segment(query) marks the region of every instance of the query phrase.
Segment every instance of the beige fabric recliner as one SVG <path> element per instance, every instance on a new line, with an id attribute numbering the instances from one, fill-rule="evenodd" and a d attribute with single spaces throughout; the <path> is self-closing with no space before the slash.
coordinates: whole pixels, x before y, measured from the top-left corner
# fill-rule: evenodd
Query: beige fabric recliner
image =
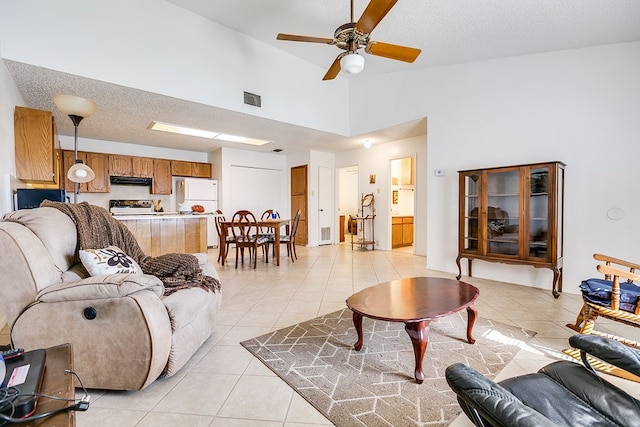
<path id="1" fill-rule="evenodd" d="M 0 224 L 0 310 L 10 326 L 12 345 L 29 350 L 69 343 L 73 345 L 74 368 L 86 387 L 103 389 L 142 390 L 161 375 L 171 376 L 178 371 L 213 333 L 214 322 L 221 303 L 221 294 L 198 288 L 183 289 L 164 297 L 163 283 L 155 276 L 143 274 L 117 274 L 88 277 L 81 264 L 74 264 L 77 234 L 75 225 L 67 215 L 52 207 L 35 208 L 7 213 Z M 217 273 L 204 254 L 196 254 L 205 275 L 218 278 Z"/>

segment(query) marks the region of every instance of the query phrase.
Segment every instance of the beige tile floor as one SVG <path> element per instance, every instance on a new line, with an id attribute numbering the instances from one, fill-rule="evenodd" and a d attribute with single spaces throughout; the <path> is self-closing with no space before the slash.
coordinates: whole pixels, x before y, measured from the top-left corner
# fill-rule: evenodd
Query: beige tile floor
<path id="1" fill-rule="evenodd" d="M 215 333 L 180 372 L 171 378 L 160 379 L 141 392 L 109 392 L 93 390 L 90 410 L 77 414 L 77 426 L 82 427 L 107 426 L 129 427 L 196 426 L 226 427 L 231 426 L 285 426 L 294 427 L 332 425 L 326 419 L 288 386 L 239 345 L 240 341 L 343 308 L 345 299 L 353 293 L 367 286 L 397 278 L 427 275 L 453 278 L 451 274 L 426 270 L 426 258 L 411 255 L 411 248 L 399 251 L 352 251 L 348 244 L 312 248 L 298 247 L 298 259 L 294 264 L 283 256 L 279 267 L 259 260 L 257 270 L 251 269 L 248 264 L 235 270 L 233 262 L 223 267 L 216 263 L 217 250 L 210 250 L 209 257 L 219 270 L 223 285 L 223 301 Z M 573 321 L 582 303 L 578 295 L 565 293 L 558 299 L 553 298 L 549 289 L 539 289 L 467 277 L 462 279 L 481 289 L 477 305 L 480 316 L 536 331 L 536 335 L 501 372 L 498 379 L 531 372 L 555 359 L 563 357 L 561 349 L 568 347 L 567 338 L 573 333 L 564 324 Z M 624 380 L 612 379 L 638 396 L 640 390 Z M 471 426 L 470 422 L 462 415 L 452 424 L 457 427 Z M 624 327 L 627 334 L 631 328 Z"/>

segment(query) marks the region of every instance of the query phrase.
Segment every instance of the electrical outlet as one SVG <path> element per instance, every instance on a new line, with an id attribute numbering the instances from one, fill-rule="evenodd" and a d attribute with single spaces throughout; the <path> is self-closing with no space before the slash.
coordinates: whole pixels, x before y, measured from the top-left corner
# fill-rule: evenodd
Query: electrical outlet
<path id="1" fill-rule="evenodd" d="M 439 177 L 441 177 L 445 175 L 445 171 L 441 169 L 438 169 L 434 170 L 434 176 Z"/>

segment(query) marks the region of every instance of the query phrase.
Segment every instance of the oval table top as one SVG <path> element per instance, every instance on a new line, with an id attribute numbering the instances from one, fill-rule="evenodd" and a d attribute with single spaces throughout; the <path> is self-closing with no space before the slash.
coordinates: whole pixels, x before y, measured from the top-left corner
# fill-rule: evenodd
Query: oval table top
<path id="1" fill-rule="evenodd" d="M 479 294 L 479 289 L 467 283 L 452 279 L 429 277 L 414 277 L 381 283 L 367 288 L 350 296 L 346 301 L 347 306 L 353 311 L 367 317 L 386 321 L 409 322 L 418 322 L 448 315 L 473 305 Z"/>

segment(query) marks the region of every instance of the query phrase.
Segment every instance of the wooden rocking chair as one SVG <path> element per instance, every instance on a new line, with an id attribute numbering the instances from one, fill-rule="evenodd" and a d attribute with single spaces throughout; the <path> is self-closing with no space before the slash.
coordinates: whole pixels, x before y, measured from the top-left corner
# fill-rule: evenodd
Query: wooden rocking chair
<path id="1" fill-rule="evenodd" d="M 636 274 L 636 270 L 640 270 L 640 265 L 601 254 L 594 254 L 594 259 L 604 263 L 597 266 L 597 270 L 604 275 L 604 278 L 592 278 L 583 281 L 580 286 L 583 297 L 583 306 L 577 317 L 575 324 L 567 324 L 566 326 L 582 334 L 590 334 L 616 340 L 628 346 L 640 349 L 640 343 L 636 340 L 596 330 L 595 325 L 598 317 L 602 317 L 634 327 L 640 328 L 640 284 L 633 283 L 640 280 L 640 275 Z M 627 372 L 608 365 L 600 365 L 599 370 L 618 376 L 640 382 L 640 378 L 633 376 Z M 563 352 L 579 360 L 579 351 L 572 349 L 568 349 Z"/>

